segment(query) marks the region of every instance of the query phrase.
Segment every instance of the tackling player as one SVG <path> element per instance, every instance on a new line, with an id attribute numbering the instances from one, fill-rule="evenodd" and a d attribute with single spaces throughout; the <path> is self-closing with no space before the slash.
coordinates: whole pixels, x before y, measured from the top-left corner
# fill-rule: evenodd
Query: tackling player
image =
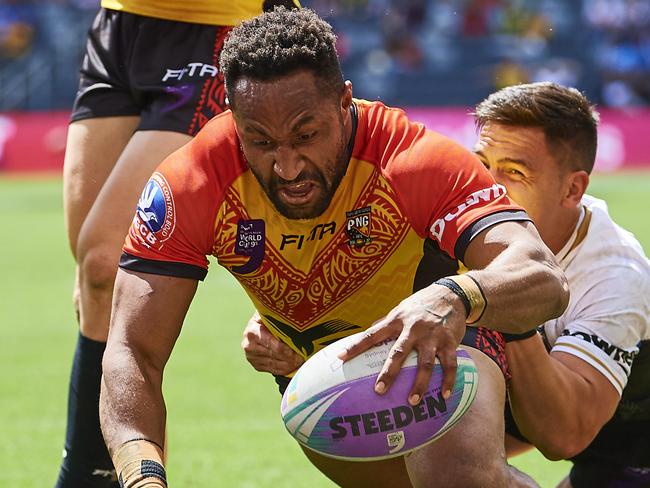
<path id="1" fill-rule="evenodd" d="M 481 379 L 475 402 L 456 427 L 442 439 L 403 458 L 354 464 L 307 453 L 311 461 L 336 483 L 353 487 L 448 486 L 476 487 L 529 486 L 533 482 L 506 465 L 503 441 L 503 415 L 506 371 L 500 331 L 519 334 L 562 313 L 569 298 L 565 279 L 525 213 L 512 203 L 475 156 L 449 140 L 408 121 L 403 111 L 352 98 L 351 83 L 343 81 L 331 27 L 310 11 L 279 9 L 241 24 L 229 34 L 220 58 L 232 111 L 214 118 L 193 140 L 163 162 L 146 185 L 128 235 L 117 276 L 100 403 L 103 433 L 124 486 L 166 486 L 162 449 L 165 429 L 165 407 L 161 388 L 162 374 L 199 281 L 207 275 L 207 255 L 214 255 L 244 287 L 269 331 L 304 358 L 337 339 L 364 329 L 368 331 L 348 351 L 347 358 L 389 337 L 398 339 L 375 385 L 379 394 L 389 388 L 406 354 L 418 350 L 418 373 L 408 402 L 419 404 L 437 355 L 445 369 L 443 395 L 455 379 L 455 350 L 461 341 L 476 362 Z M 459 278 L 457 259 L 461 259 L 471 271 Z M 480 320 L 482 327 L 465 327 Z"/>
<path id="2" fill-rule="evenodd" d="M 74 300 L 80 327 L 69 386 L 68 417 L 64 456 L 56 487 L 63 488 L 118 486 L 99 426 L 98 403 L 102 356 L 108 331 L 113 284 L 122 244 L 140 191 L 154 168 L 166 156 L 187 142 L 213 116 L 223 111 L 226 105 L 222 76 L 217 67 L 219 54 L 225 37 L 233 25 L 262 12 L 263 0 L 224 1 L 220 0 L 165 1 L 143 0 L 102 0 L 100 9 L 89 32 L 79 85 L 69 128 L 64 167 L 64 208 L 69 243 L 77 264 Z M 265 0 L 265 7 L 293 2 Z"/>
<path id="3" fill-rule="evenodd" d="M 523 340 L 508 342 L 506 352 L 512 376 L 508 389 L 512 414 L 508 413 L 508 454 L 512 455 L 534 445 L 550 459 L 573 459 L 571 473 L 561 486 L 577 488 L 650 486 L 650 265 L 640 245 L 632 235 L 614 223 L 608 214 L 605 202 L 585 195 L 595 158 L 598 116 L 588 100 L 577 90 L 549 83 L 537 83 L 506 88 L 491 95 L 476 107 L 476 118 L 480 131 L 476 152 L 498 182 L 504 185 L 513 199 L 525 208 L 566 274 L 571 292 L 570 304 L 562 317 L 543 323 L 540 333 Z M 634 359 L 641 345 L 641 355 Z"/>

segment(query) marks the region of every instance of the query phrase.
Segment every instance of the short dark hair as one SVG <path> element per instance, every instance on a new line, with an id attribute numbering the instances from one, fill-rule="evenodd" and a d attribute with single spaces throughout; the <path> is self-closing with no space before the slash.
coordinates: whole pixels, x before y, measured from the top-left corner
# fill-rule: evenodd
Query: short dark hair
<path id="1" fill-rule="evenodd" d="M 273 10 L 244 22 L 233 29 L 225 41 L 220 60 L 220 67 L 225 80 L 226 91 L 229 95 L 230 103 L 234 105 L 232 97 L 236 81 L 242 77 L 266 81 L 304 69 L 312 72 L 323 89 L 328 90 L 334 94 L 340 94 L 345 86 L 336 49 L 336 37 L 330 25 L 310 9 L 299 9 L 289 10 L 283 7 L 278 7 Z"/>
<path id="2" fill-rule="evenodd" d="M 477 125 L 481 129 L 486 123 L 496 123 L 511 126 L 532 127 L 541 128 L 545 135 L 547 143 L 557 156 L 557 162 L 566 169 L 572 171 L 583 170 L 589 173 L 593 170 L 597 146 L 597 128 L 599 121 L 599 116 L 595 108 L 583 94 L 576 89 L 549 82 L 539 82 L 530 84 L 522 84 L 504 88 L 490 95 L 476 107 L 474 114 Z"/>

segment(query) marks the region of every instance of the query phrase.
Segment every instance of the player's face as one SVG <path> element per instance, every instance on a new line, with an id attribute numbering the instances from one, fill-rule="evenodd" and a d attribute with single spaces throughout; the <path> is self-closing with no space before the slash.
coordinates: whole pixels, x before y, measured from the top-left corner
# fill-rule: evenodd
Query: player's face
<path id="1" fill-rule="evenodd" d="M 540 128 L 515 127 L 489 123 L 482 128 L 474 151 L 490 171 L 497 182 L 505 186 L 510 197 L 525 209 L 537 227 L 542 238 L 548 243 L 557 228 L 558 217 L 562 211 L 563 196 L 566 191 L 566 178 L 548 148 L 545 135 Z"/>
<path id="2" fill-rule="evenodd" d="M 351 131 L 350 127 L 349 112 L 351 101 L 351 87 L 348 83 L 342 95 L 325 95 L 310 71 L 298 71 L 284 77 L 270 81 L 262 81 L 245 78 L 238 80 L 235 87 L 233 112 L 242 148 L 251 170 L 278 211 L 290 219 L 310 219 L 320 216 L 328 206 L 346 170 L 348 162 L 347 147 Z"/>

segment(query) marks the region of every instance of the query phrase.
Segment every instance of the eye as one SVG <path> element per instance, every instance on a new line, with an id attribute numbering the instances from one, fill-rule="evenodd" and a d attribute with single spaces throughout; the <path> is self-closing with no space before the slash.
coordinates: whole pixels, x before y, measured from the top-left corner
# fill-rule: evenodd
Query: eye
<path id="1" fill-rule="evenodd" d="M 306 142 L 311 140 L 312 139 L 313 139 L 317 132 L 315 131 L 311 131 L 313 132 L 304 133 L 299 135 L 298 138 L 300 142 Z"/>
<path id="2" fill-rule="evenodd" d="M 511 175 L 517 177 L 524 177 L 525 175 L 520 171 L 516 169 L 512 168 L 509 168 L 505 170 L 505 172 L 506 174 Z"/>
<path id="3" fill-rule="evenodd" d="M 252 144 L 255 146 L 260 147 L 265 147 L 270 146 L 271 142 L 272 141 L 261 139 L 259 140 L 252 140 Z"/>

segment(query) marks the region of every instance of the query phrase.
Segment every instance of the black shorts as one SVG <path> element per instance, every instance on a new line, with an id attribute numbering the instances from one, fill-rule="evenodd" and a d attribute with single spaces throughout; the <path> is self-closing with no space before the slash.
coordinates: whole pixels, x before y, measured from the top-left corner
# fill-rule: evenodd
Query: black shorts
<path id="1" fill-rule="evenodd" d="M 505 352 L 505 342 L 501 333 L 481 327 L 467 327 L 466 332 L 460 344 L 477 349 L 485 354 L 496 363 L 504 376 L 504 380 L 508 381 L 510 377 Z M 280 394 L 284 393 L 291 379 L 284 376 L 275 376 L 275 380 L 279 388 Z"/>
<path id="2" fill-rule="evenodd" d="M 226 109 L 226 97 L 218 60 L 224 41 L 231 27 L 195 24 L 151 18 L 118 11 L 100 9 L 89 31 L 85 55 L 82 63 L 79 87 L 71 116 L 72 121 L 98 117 L 119 116 L 141 116 L 138 130 L 167 130 L 194 135 L 210 119 Z"/>
<path id="3" fill-rule="evenodd" d="M 572 459 L 573 465 L 570 475 L 573 488 L 611 487 L 632 488 L 650 487 L 650 420 L 634 421 L 619 421 L 615 418 L 607 423 L 587 449 Z"/>

